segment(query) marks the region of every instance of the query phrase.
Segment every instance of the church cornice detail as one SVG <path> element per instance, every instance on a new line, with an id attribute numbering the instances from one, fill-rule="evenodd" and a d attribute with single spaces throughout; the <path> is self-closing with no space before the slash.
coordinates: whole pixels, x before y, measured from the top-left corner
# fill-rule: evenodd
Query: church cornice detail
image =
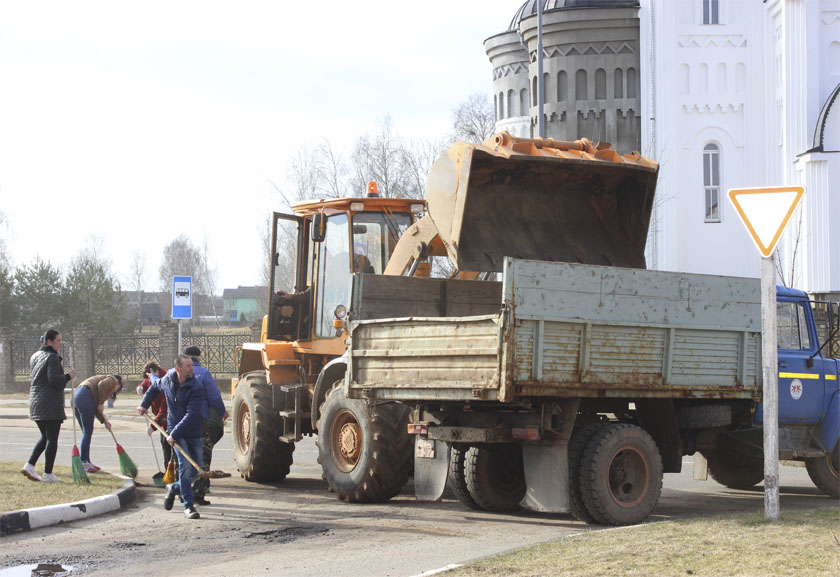
<path id="1" fill-rule="evenodd" d="M 625 42 L 591 42 L 583 44 L 574 44 L 562 46 L 551 46 L 543 48 L 543 54 L 544 58 L 575 56 L 614 54 L 636 54 L 633 44 Z M 536 62 L 536 49 L 529 52 L 531 64 Z"/>
<path id="2" fill-rule="evenodd" d="M 681 48 L 705 48 L 711 46 L 721 48 L 741 48 L 746 47 L 747 43 L 746 38 L 742 35 L 685 35 L 679 37 L 678 43 Z"/>
<path id="3" fill-rule="evenodd" d="M 493 70 L 493 79 L 497 80 L 500 78 L 511 76 L 522 73 L 528 73 L 528 68 L 527 63 L 523 62 L 516 62 L 518 63 L 503 65 L 498 67 Z"/>
<path id="4" fill-rule="evenodd" d="M 743 103 L 694 103 L 690 104 L 683 104 L 681 108 L 684 113 L 689 114 L 717 114 L 738 113 L 742 112 L 744 107 Z"/>
<path id="5" fill-rule="evenodd" d="M 822 13 L 821 20 L 824 25 L 832 25 L 840 21 L 840 11 L 826 11 Z"/>

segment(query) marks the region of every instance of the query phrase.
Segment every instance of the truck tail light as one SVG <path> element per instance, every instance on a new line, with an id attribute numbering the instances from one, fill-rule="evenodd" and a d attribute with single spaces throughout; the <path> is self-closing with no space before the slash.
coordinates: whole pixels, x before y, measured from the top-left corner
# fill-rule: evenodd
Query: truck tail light
<path id="1" fill-rule="evenodd" d="M 423 435 L 428 434 L 428 424 L 411 424 L 411 423 L 407 425 L 407 430 L 408 434 L 416 434 Z"/>
<path id="2" fill-rule="evenodd" d="M 540 440 L 539 430 L 534 428 L 512 428 L 512 436 L 514 439 L 530 441 L 536 441 Z"/>

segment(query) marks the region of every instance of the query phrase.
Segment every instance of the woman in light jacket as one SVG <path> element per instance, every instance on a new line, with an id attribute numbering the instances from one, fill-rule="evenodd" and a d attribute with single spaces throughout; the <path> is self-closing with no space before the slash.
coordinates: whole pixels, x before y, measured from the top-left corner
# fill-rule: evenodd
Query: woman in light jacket
<path id="1" fill-rule="evenodd" d="M 104 403 L 115 393 L 122 389 L 122 380 L 120 375 L 97 375 L 88 378 L 77 387 L 74 392 L 75 416 L 80 425 L 82 433 L 81 446 L 81 459 L 86 472 L 93 473 L 100 471 L 99 467 L 90 462 L 90 446 L 92 438 L 95 416 L 109 432 L 112 426 L 104 414 Z"/>

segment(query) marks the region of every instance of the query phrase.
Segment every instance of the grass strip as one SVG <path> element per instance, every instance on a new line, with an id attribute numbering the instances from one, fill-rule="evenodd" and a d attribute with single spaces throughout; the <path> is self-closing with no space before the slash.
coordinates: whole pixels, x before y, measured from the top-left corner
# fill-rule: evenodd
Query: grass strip
<path id="1" fill-rule="evenodd" d="M 18 510 L 44 506 L 75 502 L 112 493 L 122 486 L 124 480 L 105 473 L 87 474 L 90 485 L 77 485 L 73 483 L 71 466 L 56 465 L 53 472 L 62 479 L 63 483 L 47 483 L 31 481 L 19 472 L 24 462 L 0 462 L 0 512 L 4 513 Z M 39 463 L 38 472 L 43 473 L 43 463 Z"/>
<path id="2" fill-rule="evenodd" d="M 737 577 L 746 576 L 840 576 L 840 507 L 833 503 L 824 509 L 803 511 L 783 512 L 778 522 L 765 522 L 763 512 L 721 517 L 651 523 L 636 527 L 602 531 L 593 531 L 491 557 L 445 573 L 447 577 L 459 577 L 608 576 L 643 577 L 654 576 Z"/>

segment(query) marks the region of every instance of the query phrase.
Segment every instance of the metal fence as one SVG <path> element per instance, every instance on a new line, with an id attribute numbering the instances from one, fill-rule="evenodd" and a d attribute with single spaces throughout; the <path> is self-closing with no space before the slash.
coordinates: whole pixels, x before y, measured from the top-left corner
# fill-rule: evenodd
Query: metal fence
<path id="1" fill-rule="evenodd" d="M 146 362 L 153 360 L 165 368 L 171 368 L 173 359 L 160 359 L 160 335 L 105 335 L 92 338 L 95 374 L 118 374 L 132 378 L 139 378 Z M 234 351 L 235 347 L 248 340 L 248 336 L 242 333 L 232 334 L 192 335 L 182 337 L 182 347 L 197 346 L 201 349 L 201 364 L 215 375 L 235 374 L 237 370 Z M 15 376 L 29 376 L 29 360 L 32 354 L 40 348 L 39 337 L 13 337 L 11 341 L 13 372 Z M 64 358 L 65 367 L 69 367 L 72 363 L 70 352 L 75 344 L 69 338 L 64 340 L 59 354 Z"/>

